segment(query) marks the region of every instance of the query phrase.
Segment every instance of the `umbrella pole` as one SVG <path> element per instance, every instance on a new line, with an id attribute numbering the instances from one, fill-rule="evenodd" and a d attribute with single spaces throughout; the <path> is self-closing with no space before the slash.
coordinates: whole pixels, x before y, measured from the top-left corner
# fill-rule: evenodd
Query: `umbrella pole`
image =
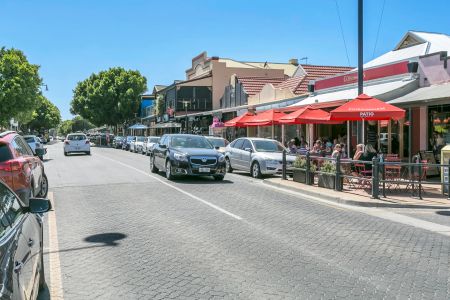
<path id="1" fill-rule="evenodd" d="M 284 146 L 285 144 L 285 126 L 286 125 L 282 124 L 281 127 L 282 135 L 281 142 Z"/>
<path id="2" fill-rule="evenodd" d="M 365 144 L 363 145 L 367 144 L 365 142 L 365 122 L 363 118 L 362 123 L 362 144 Z"/>
<path id="3" fill-rule="evenodd" d="M 346 140 L 347 144 L 347 156 L 350 157 L 350 121 L 347 121 L 347 142 Z"/>
<path id="4" fill-rule="evenodd" d="M 272 139 L 274 139 L 274 126 L 272 122 Z"/>

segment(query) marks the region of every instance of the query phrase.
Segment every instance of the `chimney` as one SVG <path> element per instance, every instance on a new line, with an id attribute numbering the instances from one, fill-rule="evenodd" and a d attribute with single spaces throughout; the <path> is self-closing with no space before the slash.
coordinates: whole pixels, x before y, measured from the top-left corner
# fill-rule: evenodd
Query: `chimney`
<path id="1" fill-rule="evenodd" d="M 298 60 L 297 58 L 293 58 L 289 60 L 289 63 L 295 66 L 298 66 L 299 65 Z"/>

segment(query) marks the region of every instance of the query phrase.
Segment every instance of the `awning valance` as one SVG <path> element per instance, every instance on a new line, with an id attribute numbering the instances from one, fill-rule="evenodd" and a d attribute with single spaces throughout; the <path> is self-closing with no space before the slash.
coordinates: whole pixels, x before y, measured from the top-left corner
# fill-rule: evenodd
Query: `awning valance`
<path id="1" fill-rule="evenodd" d="M 403 96 L 390 101 L 387 103 L 398 105 L 404 105 L 425 103 L 429 103 L 441 101 L 446 101 L 448 104 L 450 101 L 450 82 L 436 85 L 432 85 L 428 87 L 423 87 Z"/>

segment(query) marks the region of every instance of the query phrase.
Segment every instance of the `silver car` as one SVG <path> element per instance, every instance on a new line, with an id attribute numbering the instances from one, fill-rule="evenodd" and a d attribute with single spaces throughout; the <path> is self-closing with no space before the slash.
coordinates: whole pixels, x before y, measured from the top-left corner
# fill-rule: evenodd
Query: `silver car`
<path id="1" fill-rule="evenodd" d="M 154 144 L 159 142 L 160 138 L 161 137 L 155 136 L 149 136 L 144 139 L 144 141 L 142 149 L 142 154 L 145 155 L 150 155 L 150 153 Z"/>
<path id="2" fill-rule="evenodd" d="M 260 178 L 264 175 L 270 175 L 280 173 L 282 172 L 282 151 L 286 149 L 276 140 L 260 138 L 240 138 L 235 140 L 226 147 L 225 152 L 225 156 L 227 167 L 227 172 L 231 172 L 234 170 L 238 170 L 249 171 L 252 177 L 256 178 Z M 293 162 L 295 161 L 295 156 L 287 155 L 286 158 L 287 166 L 287 170 L 291 172 Z"/>
<path id="3" fill-rule="evenodd" d="M 36 149 L 40 149 L 44 150 L 44 146 L 43 143 L 40 138 L 34 135 L 25 135 L 24 138 L 32 150 L 35 155 L 36 153 Z M 42 159 L 44 158 L 40 156 L 41 160 Z"/>

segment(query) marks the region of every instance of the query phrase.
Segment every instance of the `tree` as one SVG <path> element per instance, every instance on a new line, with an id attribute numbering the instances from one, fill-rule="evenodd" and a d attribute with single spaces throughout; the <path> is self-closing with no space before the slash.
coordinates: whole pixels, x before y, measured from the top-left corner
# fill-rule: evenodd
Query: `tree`
<path id="1" fill-rule="evenodd" d="M 36 109 L 40 93 L 39 89 L 42 81 L 38 74 L 39 66 L 29 63 L 22 51 L 15 49 L 0 48 L 0 124 L 6 125 L 10 118 L 14 117 L 21 122 L 26 122 L 30 120 L 32 116 L 32 112 Z"/>
<path id="2" fill-rule="evenodd" d="M 94 128 L 95 126 L 87 120 L 82 118 L 81 116 L 77 116 L 70 120 L 66 120 L 60 123 L 60 124 L 58 128 L 58 134 L 64 136 L 70 133 L 80 131 L 84 132 L 85 131 Z"/>
<path id="3" fill-rule="evenodd" d="M 32 121 L 28 123 L 28 127 L 32 130 L 49 129 L 58 126 L 61 121 L 61 115 L 59 109 L 52 103 L 48 99 L 41 95 L 39 98 L 39 105 L 37 109 L 33 112 L 32 117 Z"/>
<path id="4" fill-rule="evenodd" d="M 111 68 L 106 71 L 102 71 L 97 74 L 93 74 L 88 78 L 83 81 L 78 83 L 73 92 L 73 98 L 71 104 L 71 113 L 79 115 L 97 125 L 114 125 L 123 123 L 133 119 L 140 106 L 140 97 L 146 90 L 146 78 L 137 71 L 128 70 L 119 67 Z"/>
<path id="5" fill-rule="evenodd" d="M 164 95 L 160 94 L 158 94 L 156 98 L 155 113 L 158 116 L 160 116 L 164 114 L 164 106 L 165 102 L 164 99 Z"/>

